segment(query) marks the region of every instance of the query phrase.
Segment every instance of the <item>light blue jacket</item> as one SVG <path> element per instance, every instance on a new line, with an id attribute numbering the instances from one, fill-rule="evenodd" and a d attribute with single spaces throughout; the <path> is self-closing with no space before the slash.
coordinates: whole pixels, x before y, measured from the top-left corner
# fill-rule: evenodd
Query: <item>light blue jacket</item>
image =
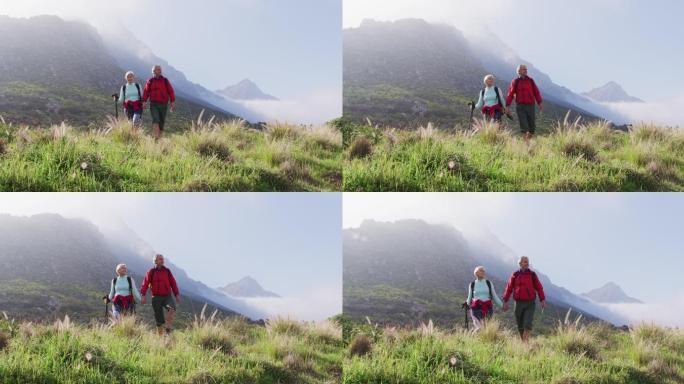
<path id="1" fill-rule="evenodd" d="M 127 83 L 121 87 L 120 91 L 119 100 L 122 104 L 128 101 L 137 101 L 141 99 L 138 94 L 135 83 Z M 140 87 L 140 95 L 142 96 L 143 91 L 143 87 L 139 85 Z M 124 99 L 124 95 L 123 88 L 126 87 L 125 100 Z"/>
<path id="2" fill-rule="evenodd" d="M 495 290 L 494 284 L 490 281 L 492 293 L 492 297 L 490 299 L 489 291 L 486 281 L 486 279 L 477 279 L 475 282 L 473 291 L 470 290 L 470 283 L 468 286 L 468 297 L 467 302 L 470 307 L 473 300 L 478 299 L 484 301 L 491 300 L 499 306 L 503 306 L 503 302 L 498 296 Z"/>
<path id="3" fill-rule="evenodd" d="M 495 90 L 495 86 L 490 87 L 485 87 L 484 96 L 484 99 L 481 90 L 479 93 L 479 98 L 477 103 L 475 106 L 476 109 L 480 109 L 486 106 L 490 107 L 498 104 Z M 497 87 L 499 92 L 500 99 L 503 106 L 505 107 L 506 100 L 500 87 Z"/>
<path id="4" fill-rule="evenodd" d="M 111 284 L 109 298 L 111 301 L 116 295 L 127 296 L 131 295 L 127 279 L 128 275 L 117 277 L 115 283 Z M 137 302 L 141 301 L 140 293 L 136 287 L 135 280 L 131 277 L 131 282 L 133 294 Z"/>

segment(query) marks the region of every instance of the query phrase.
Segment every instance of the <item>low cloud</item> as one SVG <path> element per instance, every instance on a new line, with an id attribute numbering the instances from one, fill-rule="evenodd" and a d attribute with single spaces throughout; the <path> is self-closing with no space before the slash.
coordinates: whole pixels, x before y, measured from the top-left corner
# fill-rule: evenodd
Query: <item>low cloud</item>
<path id="1" fill-rule="evenodd" d="M 631 324 L 648 323 L 653 323 L 661 326 L 670 327 L 684 327 L 684 294 L 671 301 L 660 303 L 638 304 L 611 304 L 605 305 L 608 309 L 628 319 Z"/>
<path id="2" fill-rule="evenodd" d="M 280 122 L 285 123 L 321 125 L 328 121 L 336 118 L 342 116 L 342 89 L 334 87 L 332 88 L 316 90 L 307 96 L 296 100 L 250 100 L 236 101 L 242 105 L 266 117 L 268 122 Z"/>
<path id="3" fill-rule="evenodd" d="M 684 93 L 667 101 L 655 102 L 633 103 L 602 103 L 608 108 L 628 118 L 633 124 L 646 123 L 652 123 L 664 126 L 684 128 Z"/>
<path id="4" fill-rule="evenodd" d="M 267 318 L 283 317 L 287 317 L 301 321 L 320 321 L 336 315 L 342 313 L 342 292 L 341 287 L 332 286 L 316 290 L 310 295 L 303 297 L 261 298 L 250 298 L 242 299 L 246 304 L 266 314 Z"/>

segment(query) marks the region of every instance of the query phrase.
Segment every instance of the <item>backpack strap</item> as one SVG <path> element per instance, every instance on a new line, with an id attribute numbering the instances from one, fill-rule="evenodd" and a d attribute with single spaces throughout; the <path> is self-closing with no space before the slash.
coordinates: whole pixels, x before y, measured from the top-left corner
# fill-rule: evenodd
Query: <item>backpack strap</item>
<path id="1" fill-rule="evenodd" d="M 475 295 L 474 294 L 474 289 L 475 281 L 472 281 L 470 284 L 470 290 L 471 294 Z"/>
<path id="2" fill-rule="evenodd" d="M 126 84 L 123 84 L 121 88 L 122 98 L 121 102 L 124 103 L 126 98 Z"/>
<path id="3" fill-rule="evenodd" d="M 137 91 L 139 99 L 140 100 L 142 100 L 142 97 L 140 87 L 138 83 L 136 82 L 135 84 Z"/>
<path id="4" fill-rule="evenodd" d="M 480 97 L 484 102 L 484 95 L 486 88 L 482 88 L 481 92 L 480 93 Z"/>
<path id="5" fill-rule="evenodd" d="M 491 282 L 489 280 L 485 280 L 488 287 L 490 299 L 493 300 L 492 287 Z"/>
<path id="6" fill-rule="evenodd" d="M 499 88 L 496 86 L 494 86 L 495 93 L 497 98 L 497 103 L 498 101 L 499 106 L 503 107 L 504 106 L 501 99 L 499 91 Z"/>

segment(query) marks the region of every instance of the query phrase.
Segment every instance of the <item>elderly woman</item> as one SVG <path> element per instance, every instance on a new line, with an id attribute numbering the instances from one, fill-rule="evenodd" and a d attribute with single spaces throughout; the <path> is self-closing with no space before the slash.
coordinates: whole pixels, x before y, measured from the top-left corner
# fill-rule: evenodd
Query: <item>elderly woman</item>
<path id="1" fill-rule="evenodd" d="M 142 121 L 143 103 L 142 91 L 140 85 L 135 80 L 135 76 L 132 71 L 128 71 L 125 75 L 126 83 L 121 87 L 119 99 L 121 102 L 124 110 L 129 121 L 130 121 L 136 126 L 140 126 Z"/>
<path id="2" fill-rule="evenodd" d="M 501 90 L 496 86 L 494 85 L 495 81 L 495 77 L 490 74 L 484 77 L 484 81 L 485 87 L 480 92 L 478 101 L 474 108 L 480 109 L 484 118 L 492 121 L 500 122 L 505 109 L 505 97 Z"/>
<path id="3" fill-rule="evenodd" d="M 122 315 L 134 313 L 136 303 L 141 301 L 141 296 L 132 277 L 128 275 L 127 265 L 123 264 L 119 264 L 116 268 L 117 277 L 112 280 L 110 291 L 108 297 L 112 304 L 112 314 L 115 320 L 118 320 Z"/>
<path id="4" fill-rule="evenodd" d="M 499 307 L 503 307 L 503 302 L 497 295 L 493 285 L 490 281 L 486 279 L 486 272 L 484 266 L 477 266 L 474 271 L 475 280 L 469 284 L 469 288 L 467 301 L 471 314 L 475 330 L 479 330 L 487 319 L 491 318 L 493 313 L 493 303 L 496 303 Z"/>

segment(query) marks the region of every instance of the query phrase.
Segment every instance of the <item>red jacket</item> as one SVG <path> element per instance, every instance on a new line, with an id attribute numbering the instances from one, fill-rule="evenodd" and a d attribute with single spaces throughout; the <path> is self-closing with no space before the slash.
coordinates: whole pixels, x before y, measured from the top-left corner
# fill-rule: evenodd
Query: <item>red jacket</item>
<path id="1" fill-rule="evenodd" d="M 169 269 L 163 266 L 160 268 L 154 267 L 149 270 L 145 276 L 140 291 L 142 296 L 145 296 L 149 286 L 151 286 L 151 291 L 153 296 L 165 296 L 170 295 L 172 291 L 175 296 L 179 296 L 179 290 L 175 278 Z"/>
<path id="2" fill-rule="evenodd" d="M 161 76 L 158 78 L 154 77 L 148 80 L 144 88 L 143 97 L 143 101 L 147 102 L 149 99 L 151 102 L 165 104 L 170 101 L 175 103 L 175 95 L 174 90 L 167 78 Z"/>
<path id="3" fill-rule="evenodd" d="M 538 279 L 537 274 L 529 269 L 526 270 L 519 270 L 513 273 L 510 278 L 504 292 L 503 301 L 508 302 L 512 294 L 515 301 L 535 301 L 537 292 L 539 295 L 540 301 L 545 301 L 545 296 L 542 285 Z"/>
<path id="4" fill-rule="evenodd" d="M 541 105 L 543 101 L 539 89 L 534 81 L 531 77 L 525 76 L 527 77 L 518 77 L 512 81 L 506 98 L 506 106 L 510 106 L 512 103 L 514 95 L 515 97 L 516 104 L 530 104 L 534 105 L 536 100 L 537 104 Z"/>

